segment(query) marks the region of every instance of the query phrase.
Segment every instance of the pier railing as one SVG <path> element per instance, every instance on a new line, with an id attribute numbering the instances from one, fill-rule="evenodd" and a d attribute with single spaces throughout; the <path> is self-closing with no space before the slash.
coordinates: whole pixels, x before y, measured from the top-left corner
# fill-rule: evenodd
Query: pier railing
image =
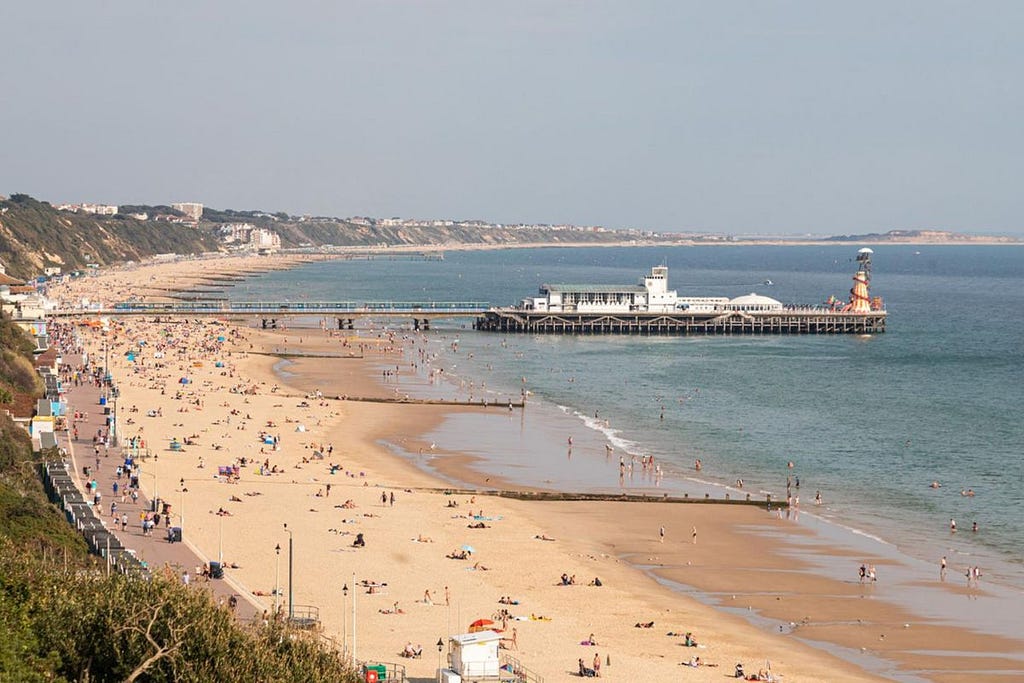
<path id="1" fill-rule="evenodd" d="M 425 315 L 477 316 L 489 309 L 490 303 L 481 301 L 252 301 L 198 300 L 194 301 L 157 302 L 126 301 L 86 308 L 63 308 L 52 311 L 50 315 L 57 317 L 82 316 L 166 315 L 290 315 L 321 314 L 362 316 Z"/>
<path id="2" fill-rule="evenodd" d="M 558 313 L 530 311 L 519 309 L 491 309 L 475 320 L 476 329 L 485 331 L 515 333 L 560 334 L 697 335 L 818 334 L 872 334 L 885 332 L 887 316 L 885 310 L 860 313 L 835 311 L 829 309 L 787 309 L 765 312 L 734 311 L 651 313 Z"/>

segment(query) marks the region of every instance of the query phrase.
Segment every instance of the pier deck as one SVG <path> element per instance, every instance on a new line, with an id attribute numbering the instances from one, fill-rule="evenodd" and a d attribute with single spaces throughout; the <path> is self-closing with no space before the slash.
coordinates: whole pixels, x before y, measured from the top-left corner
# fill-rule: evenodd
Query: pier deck
<path id="1" fill-rule="evenodd" d="M 852 313 L 810 308 L 754 313 L 737 311 L 706 313 L 681 312 L 675 313 L 552 313 L 513 309 L 491 309 L 475 320 L 476 330 L 515 333 L 559 334 L 695 335 L 822 334 L 868 334 L 885 333 L 887 312 Z"/>

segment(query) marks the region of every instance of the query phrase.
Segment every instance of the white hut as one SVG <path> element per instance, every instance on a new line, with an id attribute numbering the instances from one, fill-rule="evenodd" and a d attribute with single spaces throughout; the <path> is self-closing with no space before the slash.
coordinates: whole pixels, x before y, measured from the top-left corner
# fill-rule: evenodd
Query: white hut
<path id="1" fill-rule="evenodd" d="M 439 678 L 444 683 L 470 683 L 500 680 L 500 669 L 499 646 L 501 634 L 489 630 L 449 636 L 449 668 L 439 670 Z"/>

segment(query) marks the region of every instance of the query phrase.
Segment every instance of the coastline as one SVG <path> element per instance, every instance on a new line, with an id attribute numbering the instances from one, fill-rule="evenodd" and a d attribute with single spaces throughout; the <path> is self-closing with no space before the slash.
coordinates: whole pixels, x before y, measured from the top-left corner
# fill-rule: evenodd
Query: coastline
<path id="1" fill-rule="evenodd" d="M 807 530 L 754 511 L 725 515 L 720 506 L 688 506 L 671 514 L 684 517 L 665 525 L 663 505 L 622 508 L 618 503 L 547 503 L 498 500 L 477 495 L 477 503 L 516 521 L 516 530 L 466 531 L 464 521 L 454 523 L 436 494 L 405 493 L 406 487 L 438 487 L 439 481 L 381 447 L 379 441 L 405 439 L 407 452 L 428 446 L 422 438 L 454 411 L 436 406 L 373 405 L 331 401 L 319 424 L 304 433 L 285 434 L 284 453 L 273 458 L 309 470 L 291 440 L 335 442 L 354 476 L 334 490 L 359 498 L 359 507 L 395 516 L 394 524 L 381 526 L 376 517 L 357 520 L 385 540 L 389 562 L 402 568 L 401 604 L 413 603 L 422 584 L 432 584 L 436 596 L 438 576 L 468 584 L 458 592 L 476 617 L 495 611 L 495 596 L 511 592 L 530 595 L 530 607 L 557 615 L 558 627 L 541 631 L 537 622 L 524 622 L 520 629 L 522 659 L 529 665 L 541 661 L 572 668 L 565 649 L 592 631 L 611 643 L 613 664 L 604 675 L 628 681 L 627 672 L 657 668 L 667 677 L 678 672 L 676 660 L 691 654 L 663 635 L 667 628 L 692 630 L 710 645 L 698 654 L 724 667 L 769 656 L 777 670 L 792 680 L 872 680 L 851 665 L 806 647 L 798 640 L 832 640 L 842 643 L 832 651 L 868 647 L 858 665 L 879 671 L 875 657 L 893 658 L 914 671 L 941 660 L 949 672 L 931 680 L 979 680 L 975 671 L 1022 665 L 998 654 L 1019 651 L 1021 644 L 937 626 L 894 608 L 879 609 L 881 589 L 869 594 L 855 582 L 817 579 L 810 563 L 791 558 Z M 252 377 L 258 386 L 287 385 L 285 390 L 251 397 L 269 415 L 294 412 L 302 396 L 330 381 L 352 395 L 394 391 L 376 376 L 377 367 L 402 353 L 385 351 L 361 360 L 291 364 L 285 383 L 274 374 L 275 358 L 249 354 L 239 342 L 229 354 L 231 375 Z M 252 484 L 275 498 L 275 510 L 245 508 L 248 534 L 270 547 L 283 510 L 297 517 L 302 507 L 332 514 L 312 492 L 329 480 L 321 471 L 310 477 L 303 471 L 282 487 L 281 477 Z M 737 618 L 726 605 L 711 610 L 696 603 L 719 601 L 726 593 L 739 595 L 747 605 L 771 621 L 799 624 L 795 636 L 770 634 Z M 452 571 L 452 561 L 424 556 L 424 548 L 438 556 L 471 534 L 484 564 L 503 563 L 487 573 Z M 230 551 L 244 559 L 242 581 L 248 586 L 272 584 L 272 559 L 249 539 Z M 326 556 L 321 550 L 305 569 L 338 583 L 359 563 L 343 545 Z M 375 640 L 360 640 L 375 658 L 393 662 L 387 655 L 409 639 L 361 605 L 359 615 L 386 631 Z M 900 653 L 926 649 L 938 642 L 957 642 L 957 650 L 989 653 L 987 657 L 970 657 L 970 670 L 956 678 L 962 657 L 933 655 L 900 658 Z M 599 571 L 605 585 L 599 592 L 582 586 L 568 591 L 548 587 L 569 564 L 583 577 Z M 291 330 L 268 334 L 244 330 L 251 343 L 279 347 L 282 339 L 317 334 L 311 330 Z M 468 458 L 444 457 L 450 477 L 483 485 Z M 161 480 L 198 477 L 194 464 L 161 458 Z M 200 516 L 190 532 L 204 548 L 217 547 L 216 525 Z M 386 482 L 401 497 L 397 508 L 373 509 L 378 487 L 358 484 Z M 222 505 L 222 491 L 209 484 L 210 491 L 189 491 L 189 507 L 197 497 L 199 507 Z M 331 543 L 320 523 L 307 522 L 295 534 L 321 544 Z M 424 524 L 443 543 L 409 545 L 408 534 Z M 337 601 L 337 586 L 323 585 L 305 594 L 322 605 Z M 825 546 L 821 554 L 846 557 L 851 567 L 865 558 L 839 546 Z M 851 604 L 867 604 L 863 626 L 850 626 Z M 140 387 L 123 388 L 125 397 L 164 401 Z M 632 630 L 633 623 L 659 614 L 654 631 Z M 689 670 L 686 677 L 714 680 L 724 672 Z M 323 616 L 325 628 L 338 633 L 342 619 L 337 614 Z M 760 591 L 739 590 L 753 574 L 763 583 Z M 659 544 L 655 532 L 662 523 L 670 529 L 668 544 Z M 505 570 L 505 563 L 531 566 L 523 577 Z M 691 544 L 686 536 L 691 525 L 700 528 L 700 544 Z M 553 544 L 537 542 L 526 531 L 558 537 Z M 439 618 L 424 611 L 422 620 L 437 632 Z M 884 648 L 869 626 L 886 627 Z M 205 382 L 216 383 L 218 375 L 193 370 Z M 792 614 L 822 612 L 806 623 Z M 165 422 L 161 426 L 170 433 L 185 422 Z M 426 628 L 415 632 L 423 642 L 432 643 Z M 130 367 L 116 358 L 117 377 Z M 417 509 L 412 517 L 405 513 L 406 499 Z M 913 623 L 913 629 L 894 630 L 903 623 Z M 557 680 L 559 669 L 544 673 Z M 884 556 L 876 561 L 887 572 Z M 303 339 L 304 352 L 313 339 Z M 665 588 L 671 582 L 683 591 Z"/>
<path id="2" fill-rule="evenodd" d="M 622 541 L 600 537 L 591 530 L 584 532 L 604 555 L 613 555 L 660 583 L 728 613 L 739 613 L 762 628 L 779 631 L 895 680 L 914 680 L 920 670 L 972 667 L 963 679 L 952 673 L 932 676 L 931 680 L 979 680 L 977 669 L 1019 671 L 1024 659 L 1002 655 L 1019 651 L 1013 610 L 998 613 L 1001 600 L 1020 602 L 1021 595 L 1003 587 L 965 588 L 954 571 L 941 583 L 932 567 L 902 555 L 895 546 L 866 536 L 858 539 L 853 531 L 808 511 L 794 514 L 792 521 L 758 511 L 741 521 L 728 525 L 723 535 L 729 539 L 697 568 L 676 556 L 654 562 L 643 550 L 624 549 Z M 617 539 L 639 539 L 670 517 L 684 515 L 705 506 L 679 504 L 680 512 L 661 510 L 662 504 L 620 504 L 644 514 L 610 512 L 618 503 L 581 504 L 581 512 L 570 512 L 572 504 L 536 503 L 548 507 L 543 517 L 559 529 L 572 527 L 574 518 L 599 521 L 598 528 L 618 527 Z M 476 468 L 481 459 L 453 451 L 417 464 L 414 452 L 430 441 L 412 433 L 390 431 L 377 439 L 403 443 L 409 465 L 441 475 L 443 483 L 518 490 L 548 490 L 503 480 L 490 470 Z M 888 583 L 885 587 L 857 582 L 855 568 L 862 562 L 882 567 Z M 660 496 L 659 489 L 642 485 L 637 490 Z M 752 591 L 747 582 L 754 575 L 761 584 Z M 934 643 L 956 643 L 955 647 L 933 648 Z M 744 553 L 732 553 L 738 543 L 748 550 Z M 722 515 L 722 505 L 712 505 L 716 515 Z M 869 607 L 857 607 L 857 601 L 869 600 Z M 502 418 L 492 413 L 486 419 L 497 421 Z"/>

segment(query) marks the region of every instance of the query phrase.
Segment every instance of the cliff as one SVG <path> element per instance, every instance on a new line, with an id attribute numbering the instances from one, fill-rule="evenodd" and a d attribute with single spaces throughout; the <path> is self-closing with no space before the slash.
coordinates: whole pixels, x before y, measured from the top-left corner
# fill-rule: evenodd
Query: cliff
<path id="1" fill-rule="evenodd" d="M 20 278 L 28 278 L 39 274 L 47 267 L 60 267 L 65 272 L 81 268 L 90 263 L 104 265 L 140 259 L 162 253 L 197 253 L 218 249 L 217 243 L 210 233 L 181 224 L 135 219 L 124 215 L 102 216 L 59 211 L 48 203 L 18 194 L 0 202 L 0 261 L 6 265 L 8 274 Z"/>

